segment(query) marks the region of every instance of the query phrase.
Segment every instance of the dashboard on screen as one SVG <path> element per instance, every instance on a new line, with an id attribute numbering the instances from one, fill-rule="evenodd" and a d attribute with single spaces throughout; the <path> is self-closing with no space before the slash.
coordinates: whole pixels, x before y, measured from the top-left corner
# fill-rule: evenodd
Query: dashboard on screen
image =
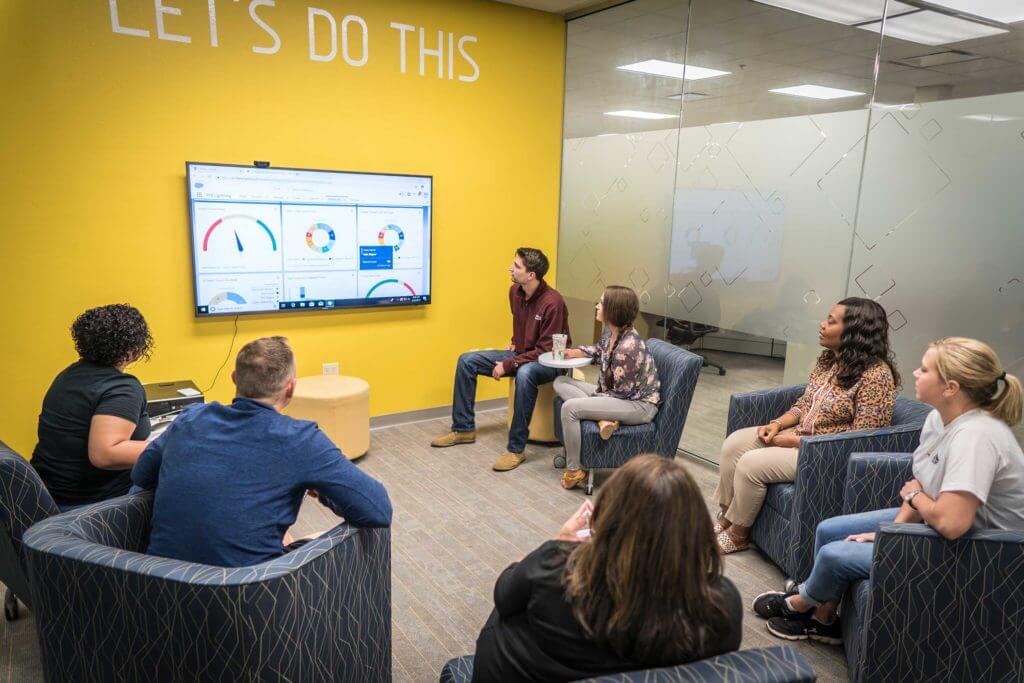
<path id="1" fill-rule="evenodd" d="M 430 304 L 431 260 L 432 177 L 259 167 L 188 162 L 187 171 L 194 273 L 195 311 L 198 316 Z"/>

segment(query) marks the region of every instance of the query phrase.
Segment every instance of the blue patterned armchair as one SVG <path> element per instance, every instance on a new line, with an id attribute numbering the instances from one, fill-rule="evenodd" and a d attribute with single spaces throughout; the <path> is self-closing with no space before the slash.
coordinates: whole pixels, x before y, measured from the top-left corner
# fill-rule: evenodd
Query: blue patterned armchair
<path id="1" fill-rule="evenodd" d="M 0 580 L 7 587 L 4 597 L 4 617 L 9 621 L 17 619 L 19 611 L 18 599 L 31 608 L 31 599 L 28 577 L 24 559 L 22 539 L 26 531 L 35 523 L 58 513 L 58 508 L 35 470 L 26 460 L 0 441 Z"/>
<path id="2" fill-rule="evenodd" d="M 659 410 L 651 423 L 639 425 L 622 425 L 607 442 L 600 438 L 597 422 L 588 420 L 582 422 L 581 464 L 583 468 L 591 470 L 586 491 L 589 496 L 593 492 L 594 468 L 618 468 L 637 455 L 654 452 L 672 458 L 677 451 L 689 408 L 703 362 L 700 356 L 658 339 L 649 339 L 646 343 L 654 359 L 661 385 Z M 561 417 L 562 400 L 556 396 L 553 407 L 555 432 L 559 442 L 563 440 Z M 555 458 L 556 467 L 565 467 L 564 454 Z"/>
<path id="3" fill-rule="evenodd" d="M 121 681 L 390 681 L 391 675 L 390 529 L 359 529 L 342 524 L 289 554 L 253 567 L 226 569 L 145 555 L 152 509 L 151 491 L 125 496 L 55 516 L 35 525 L 25 536 L 44 672 L 48 681 L 116 680 Z"/>
<path id="4" fill-rule="evenodd" d="M 679 666 L 614 674 L 588 679 L 582 683 L 808 683 L 816 681 L 816 675 L 810 665 L 797 650 L 787 647 L 742 650 Z M 448 661 L 441 672 L 440 683 L 470 683 L 473 670 L 473 656 L 465 656 Z"/>
<path id="5" fill-rule="evenodd" d="M 752 530 L 752 541 L 792 579 L 799 582 L 807 578 L 813 564 L 815 529 L 820 522 L 841 513 L 848 457 L 853 452 L 880 451 L 912 451 L 918 444 L 921 428 L 931 407 L 916 401 L 899 396 L 895 406 L 891 425 L 884 428 L 801 438 L 795 482 L 769 485 L 765 502 Z M 764 391 L 735 394 L 730 399 L 727 434 L 742 428 L 764 424 L 788 410 L 802 394 L 805 385 L 795 385 Z"/>
<path id="6" fill-rule="evenodd" d="M 875 544 L 871 579 L 854 583 L 843 600 L 841 616 L 844 644 L 853 682 L 942 680 L 955 681 L 1024 681 L 1024 532 L 973 531 L 955 541 L 947 541 L 924 524 L 888 524 L 881 527 Z M 900 486 L 911 477 L 911 454 L 865 453 L 852 456 L 847 475 L 848 486 L 843 515 L 898 506 Z"/>

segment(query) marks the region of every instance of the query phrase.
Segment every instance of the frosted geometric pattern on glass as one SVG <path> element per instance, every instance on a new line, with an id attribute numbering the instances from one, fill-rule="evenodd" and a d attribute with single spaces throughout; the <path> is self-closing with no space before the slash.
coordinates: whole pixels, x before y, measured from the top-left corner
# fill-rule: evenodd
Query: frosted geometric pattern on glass
<path id="1" fill-rule="evenodd" d="M 682 293 L 670 300 L 667 314 L 752 334 L 813 344 L 818 324 L 824 313 L 844 292 L 861 156 L 847 153 L 862 142 L 868 116 L 865 110 L 688 128 L 682 129 L 670 261 L 670 285 Z"/>
<path id="2" fill-rule="evenodd" d="M 1020 228 L 1024 209 L 1024 194 L 1020 187 L 1020 168 L 1024 159 L 1024 92 L 923 103 L 913 120 L 892 112 L 873 113 L 849 287 L 850 294 L 876 298 L 890 313 L 897 357 L 903 368 L 908 393 L 912 388 L 909 371 L 916 367 L 927 343 L 942 336 L 957 335 L 976 337 L 992 345 L 1013 374 L 1024 375 L 1024 235 Z"/>

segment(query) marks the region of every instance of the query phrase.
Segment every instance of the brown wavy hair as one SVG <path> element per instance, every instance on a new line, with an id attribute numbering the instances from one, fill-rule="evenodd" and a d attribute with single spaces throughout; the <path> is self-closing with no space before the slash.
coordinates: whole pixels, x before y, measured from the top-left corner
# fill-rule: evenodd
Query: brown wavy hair
<path id="1" fill-rule="evenodd" d="M 895 386 L 901 386 L 901 377 L 896 364 L 889 337 L 890 327 L 885 309 L 875 301 L 860 297 L 849 297 L 838 302 L 845 310 L 839 348 L 836 353 L 826 349 L 819 358 L 827 369 L 838 364 L 835 381 L 840 388 L 849 389 L 859 382 L 864 372 L 879 362 L 887 364 L 891 372 Z"/>
<path id="2" fill-rule="evenodd" d="M 591 520 L 592 540 L 575 548 L 569 556 L 565 577 L 567 594 L 577 620 L 591 639 L 623 658 L 653 666 L 677 664 L 691 660 L 727 634 L 728 620 L 718 588 L 723 568 L 714 537 L 711 519 L 696 482 L 681 464 L 659 455 L 642 455 L 632 459 L 606 482 L 597 498 Z"/>

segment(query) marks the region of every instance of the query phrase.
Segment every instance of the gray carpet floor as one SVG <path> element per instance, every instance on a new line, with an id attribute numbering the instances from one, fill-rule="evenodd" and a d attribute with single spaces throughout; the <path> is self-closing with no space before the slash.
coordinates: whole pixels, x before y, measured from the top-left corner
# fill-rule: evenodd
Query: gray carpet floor
<path id="1" fill-rule="evenodd" d="M 447 430 L 448 422 L 443 419 L 378 429 L 372 433 L 371 451 L 357 463 L 387 486 L 394 505 L 393 544 L 393 672 L 395 681 L 435 681 L 446 659 L 473 652 L 476 636 L 491 610 L 493 583 L 500 571 L 554 535 L 585 497 L 582 491 L 562 491 L 551 460 L 557 449 L 530 444 L 525 464 L 509 473 L 494 473 L 489 467 L 504 449 L 506 434 L 504 409 L 480 414 L 477 443 L 445 449 L 432 449 L 428 441 Z M 13 623 L 0 622 L 0 682 L 32 683 L 43 680 L 32 614 L 23 610 L 21 619 Z M 747 606 L 760 592 L 781 588 L 783 577 L 774 566 L 753 550 L 727 557 L 726 573 L 738 587 Z M 796 643 L 824 682 L 847 679 L 845 660 L 840 647 L 808 643 Z M 307 499 L 292 533 L 297 536 L 328 529 L 338 522 L 334 515 L 312 499 Z M 781 644 L 764 630 L 764 622 L 748 611 L 744 618 L 742 648 Z M 709 465 L 688 459 L 683 461 L 697 479 L 708 501 L 714 488 L 718 472 Z M 724 419 L 704 419 L 692 411 L 686 434 L 704 424 L 707 435 L 701 451 L 715 451 L 711 433 L 724 433 Z M 723 380 L 705 369 L 699 387 Z"/>

